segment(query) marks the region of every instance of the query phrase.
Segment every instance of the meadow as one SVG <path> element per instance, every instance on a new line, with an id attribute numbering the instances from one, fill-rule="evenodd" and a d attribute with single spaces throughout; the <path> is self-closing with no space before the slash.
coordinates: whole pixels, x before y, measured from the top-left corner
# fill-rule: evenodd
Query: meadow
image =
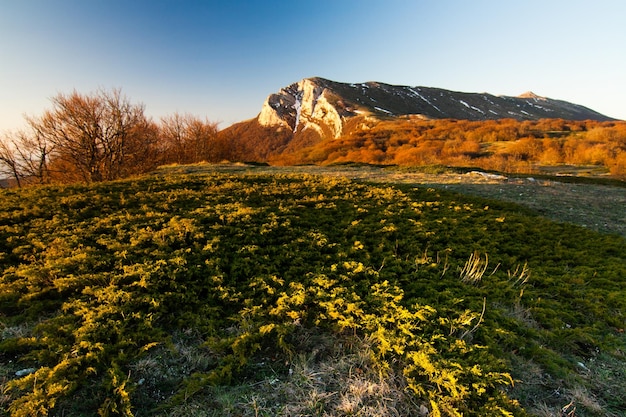
<path id="1" fill-rule="evenodd" d="M 154 415 L 175 416 L 528 416 L 617 416 L 626 414 L 626 255 L 625 237 L 539 216 L 535 210 L 502 200 L 462 194 L 429 185 L 375 182 L 304 173 L 174 167 L 136 178 L 85 185 L 45 186 L 0 191 L 0 372 L 2 413 L 12 416 Z"/>

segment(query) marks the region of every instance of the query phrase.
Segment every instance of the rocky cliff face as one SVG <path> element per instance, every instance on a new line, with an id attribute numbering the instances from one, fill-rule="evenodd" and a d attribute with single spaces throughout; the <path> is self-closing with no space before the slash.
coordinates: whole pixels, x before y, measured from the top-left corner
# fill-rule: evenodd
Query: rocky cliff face
<path id="1" fill-rule="evenodd" d="M 324 136 L 329 132 L 331 137 L 337 138 L 342 134 L 343 121 L 337 109 L 333 103 L 334 93 L 322 83 L 318 82 L 314 79 L 305 79 L 282 89 L 279 93 L 270 95 L 264 103 L 261 112 L 258 117 L 259 124 L 264 127 L 277 126 L 283 126 L 292 130 L 294 134 L 311 129 Z"/>

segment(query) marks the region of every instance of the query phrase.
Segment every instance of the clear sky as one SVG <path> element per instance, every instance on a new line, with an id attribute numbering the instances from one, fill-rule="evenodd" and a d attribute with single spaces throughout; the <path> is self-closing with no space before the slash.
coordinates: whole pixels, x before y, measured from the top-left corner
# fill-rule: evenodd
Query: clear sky
<path id="1" fill-rule="evenodd" d="M 89 93 L 99 89 L 119 88 L 134 103 L 145 103 L 147 114 L 155 119 L 175 112 L 188 113 L 220 123 L 220 127 L 257 116 L 267 95 L 303 78 L 317 76 L 343 82 L 381 81 L 392 84 L 435 87 L 468 92 L 487 92 L 498 95 L 517 95 L 530 90 L 537 94 L 581 104 L 615 118 L 626 119 L 626 0 L 306 0 L 204 0 L 0 0 L 0 132 L 24 127 L 24 115 L 37 116 L 50 107 L 50 98 L 60 93 Z"/>

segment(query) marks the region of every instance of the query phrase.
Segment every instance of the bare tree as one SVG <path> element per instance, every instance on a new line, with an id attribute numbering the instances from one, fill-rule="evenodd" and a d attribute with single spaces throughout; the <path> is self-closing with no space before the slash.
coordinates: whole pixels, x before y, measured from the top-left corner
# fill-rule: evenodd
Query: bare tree
<path id="1" fill-rule="evenodd" d="M 88 182 L 95 182 L 119 178 L 149 169 L 146 165 L 146 158 L 150 153 L 156 139 L 154 126 L 145 118 L 143 104 L 133 104 L 118 90 L 107 91 L 101 90 L 94 94 L 84 95 L 74 92 L 68 95 L 60 94 L 52 99 L 53 108 L 45 112 L 41 117 L 27 119 L 32 131 L 45 142 L 52 145 L 51 166 L 56 178 L 67 181 L 77 179 Z M 135 164 L 139 160 L 143 160 L 142 164 Z M 152 161 L 152 168 L 156 161 Z"/>
<path id="2" fill-rule="evenodd" d="M 161 117 L 160 132 L 160 145 L 162 149 L 163 157 L 162 163 L 176 163 L 181 164 L 185 162 L 187 152 L 186 135 L 186 126 L 185 117 L 175 112 L 172 116 Z"/>
<path id="3" fill-rule="evenodd" d="M 217 140 L 217 123 L 213 123 L 188 114 L 183 115 L 177 113 L 162 118 L 160 128 L 160 138 L 164 153 L 163 163 L 173 163 L 184 164 L 204 161 L 213 162 L 218 161 L 221 157 L 221 150 Z"/>
<path id="4" fill-rule="evenodd" d="M 36 183 L 43 184 L 50 182 L 49 160 L 50 154 L 53 148 L 52 144 L 46 141 L 45 138 L 36 131 L 29 132 L 23 131 L 19 131 L 15 133 L 6 134 L 4 138 L 0 141 L 0 172 L 11 177 L 19 188 L 24 184 Z"/>
<path id="5" fill-rule="evenodd" d="M 21 187 L 22 174 L 18 165 L 15 153 L 15 149 L 11 146 L 11 142 L 8 138 L 3 138 L 3 140 L 0 140 L 0 174 L 9 176 L 15 181 L 18 187 Z"/>

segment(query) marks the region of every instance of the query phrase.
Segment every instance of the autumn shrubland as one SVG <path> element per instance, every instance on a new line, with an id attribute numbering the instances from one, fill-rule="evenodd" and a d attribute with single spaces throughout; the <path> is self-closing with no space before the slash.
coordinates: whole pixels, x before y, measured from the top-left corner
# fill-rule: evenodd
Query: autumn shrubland
<path id="1" fill-rule="evenodd" d="M 568 223 L 556 223 L 516 204 L 459 194 L 428 186 L 376 183 L 303 173 L 257 173 L 244 168 L 228 171 L 202 165 L 165 167 L 142 177 L 84 185 L 62 185 L 0 190 L 0 372 L 2 413 L 13 416 L 50 415 L 204 415 L 208 416 L 315 415 L 548 416 L 565 412 L 579 416 L 622 415 L 626 409 L 624 391 L 626 280 L 626 242 L 622 236 L 596 232 Z"/>
<path id="2" fill-rule="evenodd" d="M 344 135 L 338 139 L 320 141 L 314 145 L 278 153 L 269 157 L 270 163 L 291 165 L 304 163 L 327 164 L 351 162 L 411 166 L 440 164 L 461 167 L 471 167 L 513 173 L 537 173 L 546 168 L 565 165 L 597 167 L 597 172 L 623 177 L 626 173 L 626 122 L 570 121 L 555 119 L 546 119 L 535 121 L 520 121 L 509 119 L 482 121 L 452 120 L 425 120 L 414 117 L 399 117 L 388 120 L 353 122 L 354 126 Z"/>

